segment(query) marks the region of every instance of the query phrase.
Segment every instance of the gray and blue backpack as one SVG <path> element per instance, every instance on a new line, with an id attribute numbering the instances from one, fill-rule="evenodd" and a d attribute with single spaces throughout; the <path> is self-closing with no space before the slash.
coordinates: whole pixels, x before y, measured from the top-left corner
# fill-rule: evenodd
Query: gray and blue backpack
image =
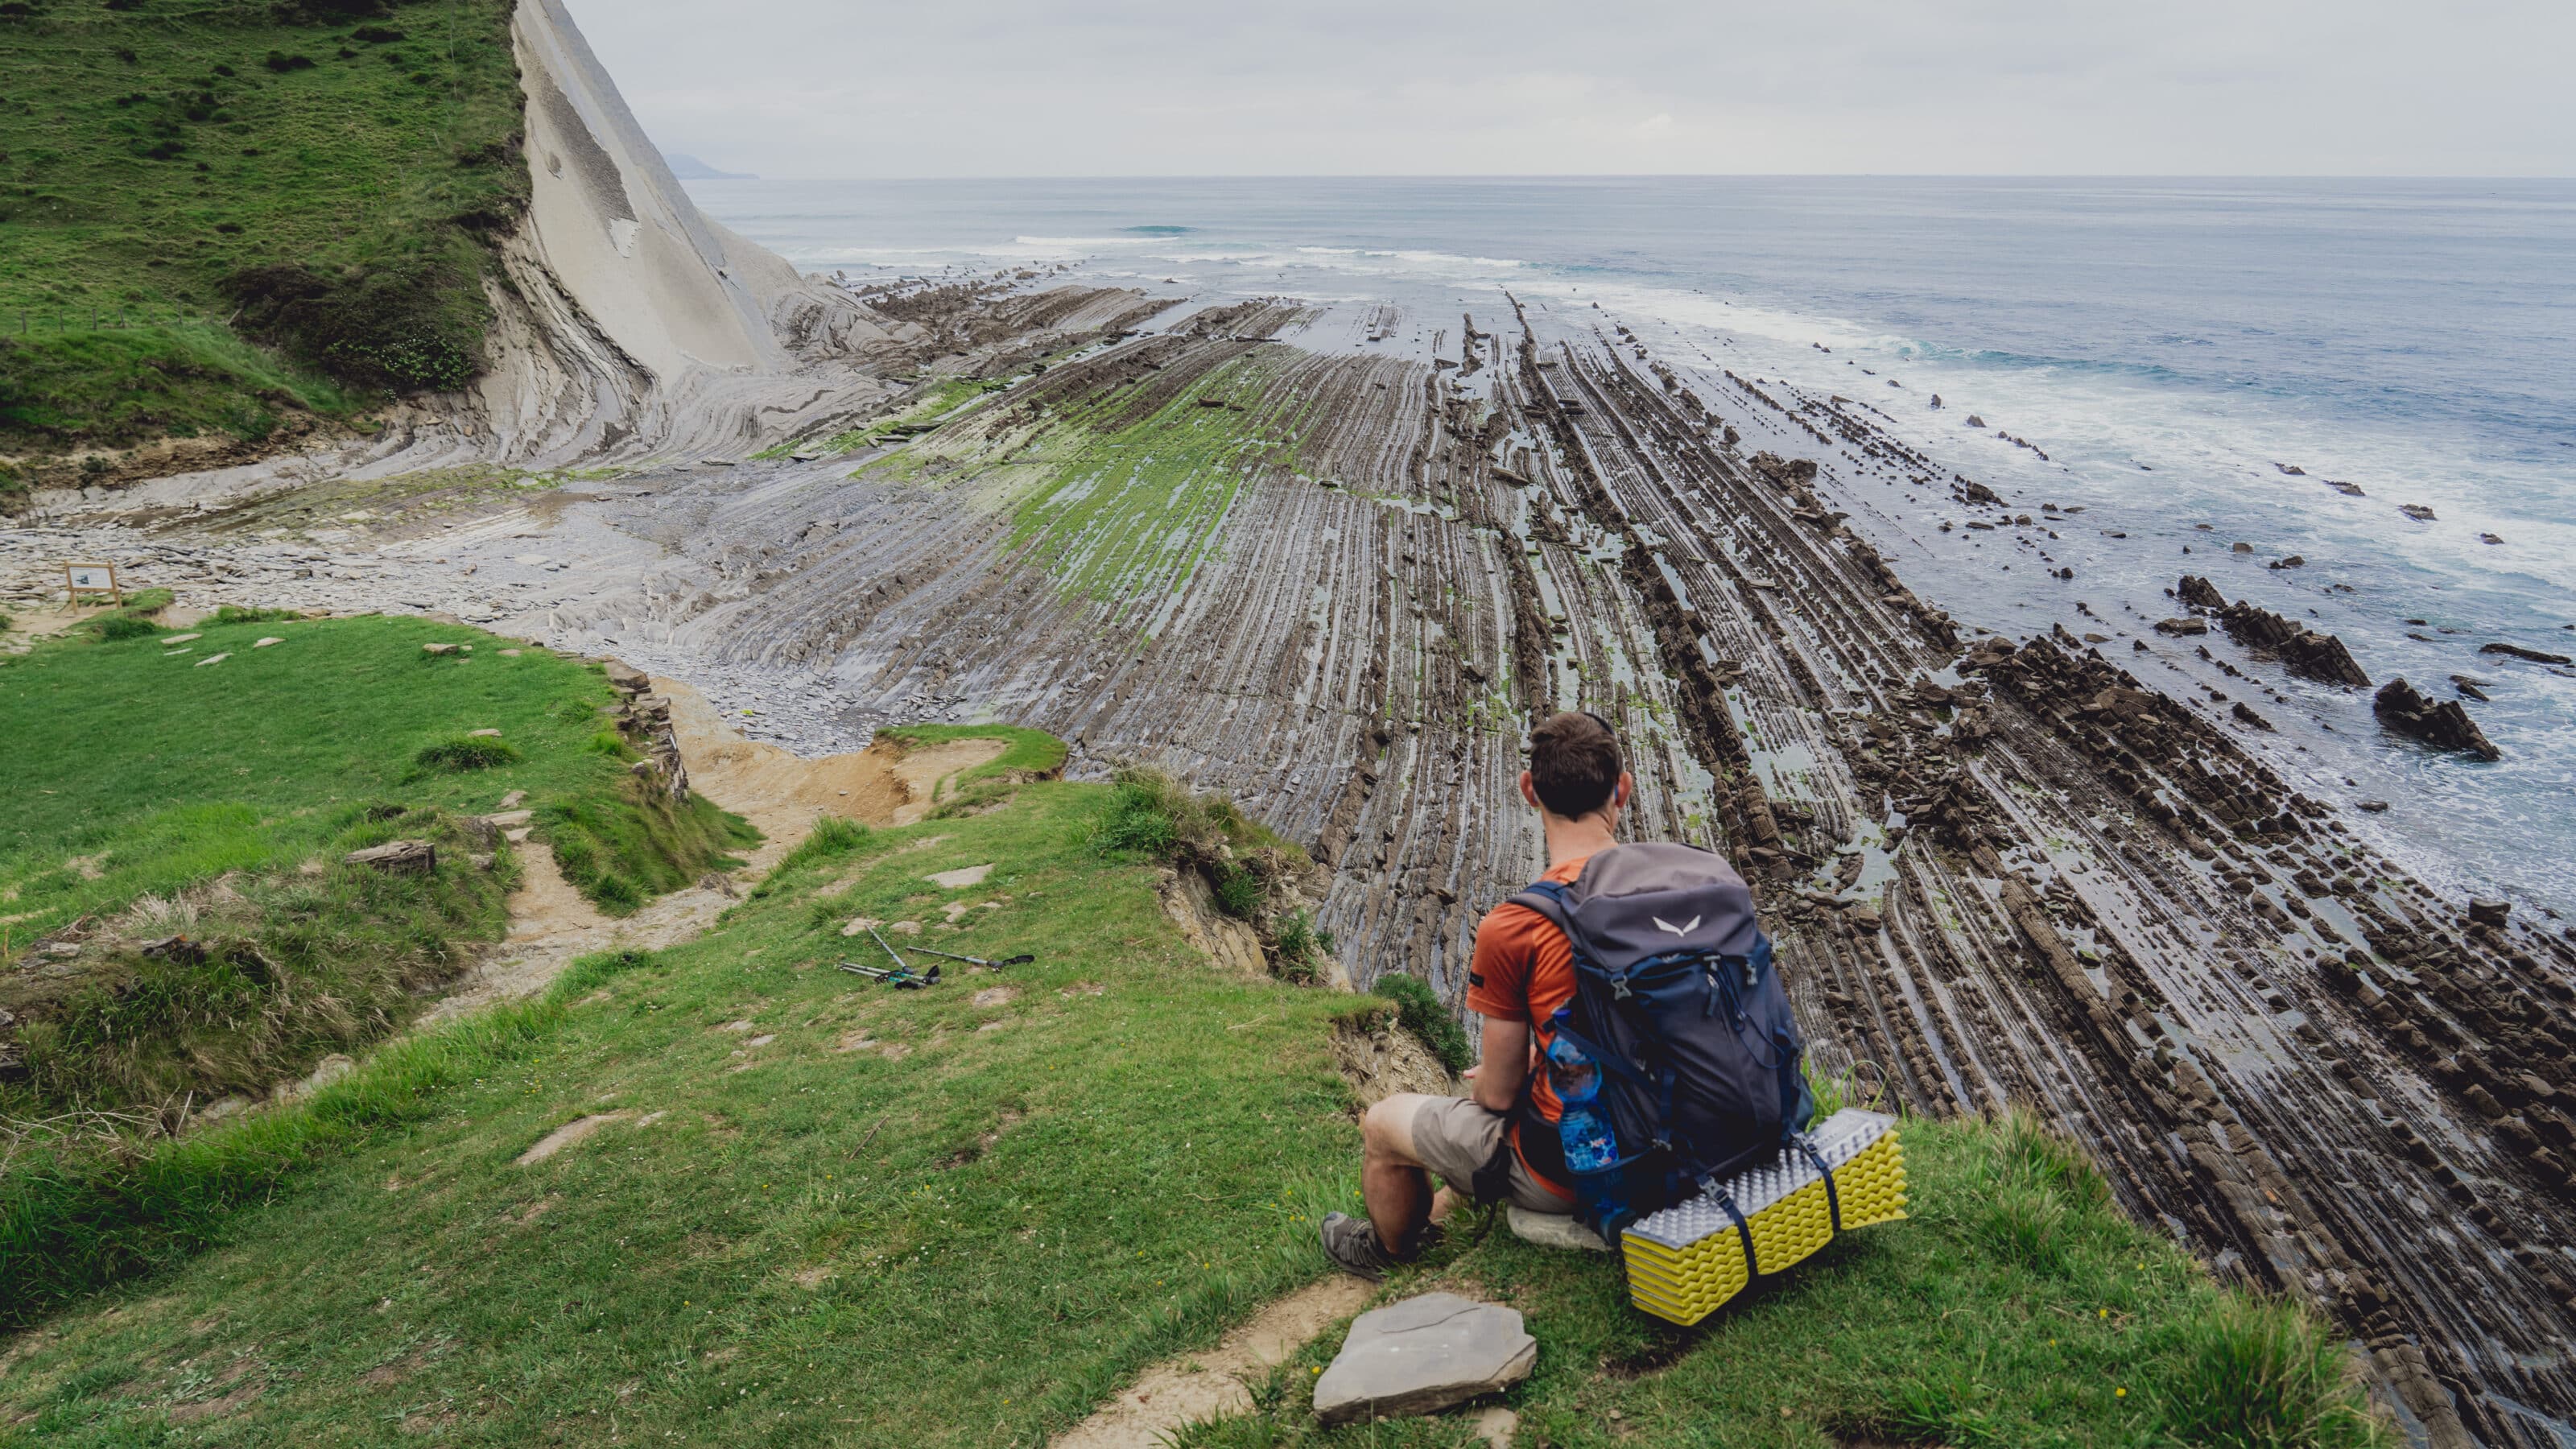
<path id="1" fill-rule="evenodd" d="M 1804 1147 L 1815 1105 L 1801 1069 L 1803 1044 L 1745 881 L 1722 857 L 1678 843 L 1620 845 L 1592 856 L 1573 884 L 1539 881 L 1510 900 L 1556 924 L 1571 945 L 1576 988 L 1570 1019 L 1535 1024 L 1541 1052 L 1565 1034 L 1601 1069 L 1596 1108 L 1616 1137 L 1615 1161 L 1589 1172 L 1568 1169 L 1555 1125 L 1540 1116 L 1525 1085 L 1519 1109 L 1521 1151 L 1541 1174 L 1576 1188 L 1579 1218 L 1614 1245 L 1625 1224 L 1703 1191 L 1725 1203 L 1722 1182 L 1785 1149 Z"/>

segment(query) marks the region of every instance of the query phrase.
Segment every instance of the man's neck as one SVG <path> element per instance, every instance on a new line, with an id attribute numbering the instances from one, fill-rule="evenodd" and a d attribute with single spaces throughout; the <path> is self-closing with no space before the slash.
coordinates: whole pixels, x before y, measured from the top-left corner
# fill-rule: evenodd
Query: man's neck
<path id="1" fill-rule="evenodd" d="M 1598 812 L 1571 820 L 1542 813 L 1550 869 L 1555 869 L 1571 861 L 1582 859 L 1616 845 L 1617 841 L 1609 824 Z"/>

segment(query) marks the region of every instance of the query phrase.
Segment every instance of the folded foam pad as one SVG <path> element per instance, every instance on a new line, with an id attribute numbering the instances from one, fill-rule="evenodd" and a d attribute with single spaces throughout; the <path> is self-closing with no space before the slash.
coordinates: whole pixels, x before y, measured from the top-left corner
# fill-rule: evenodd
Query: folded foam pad
<path id="1" fill-rule="evenodd" d="M 1725 1183 L 1750 1231 L 1756 1262 L 1748 1265 L 1735 1220 L 1707 1196 L 1697 1196 L 1639 1220 L 1626 1229 L 1621 1244 L 1634 1304 L 1642 1310 L 1681 1325 L 1693 1324 L 1740 1292 L 1755 1274 L 1781 1273 L 1821 1248 L 1833 1235 L 1833 1214 L 1822 1174 L 1805 1154 L 1791 1148 L 1769 1163 L 1738 1174 Z M 1817 1126 L 1813 1133 L 1818 1153 L 1831 1169 L 1843 1229 L 1904 1218 L 1906 1178 L 1896 1120 L 1880 1114 L 1847 1108 Z"/>

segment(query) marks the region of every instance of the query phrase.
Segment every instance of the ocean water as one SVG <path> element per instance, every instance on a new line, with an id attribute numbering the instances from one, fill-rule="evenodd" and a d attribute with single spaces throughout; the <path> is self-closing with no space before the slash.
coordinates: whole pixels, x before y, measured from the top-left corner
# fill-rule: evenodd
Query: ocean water
<path id="1" fill-rule="evenodd" d="M 1901 437 L 2035 513 L 2042 499 L 2086 510 L 2051 548 L 2079 577 L 2061 584 L 1994 535 L 1938 534 L 1937 519 L 1964 515 L 1939 494 L 1846 496 L 1843 503 L 1916 588 L 1968 622 L 2016 635 L 2110 623 L 2131 634 L 2176 610 L 2164 594 L 2184 571 L 2341 636 L 2376 682 L 2401 674 L 2438 699 L 2465 675 L 2492 698 L 2467 706 L 2506 757 L 2491 765 L 2431 753 L 2378 731 L 2365 693 L 2324 689 L 2245 663 L 2271 689 L 2253 692 L 2167 640 L 2127 663 L 2155 687 L 2219 686 L 2281 727 L 2248 741 L 2320 799 L 2392 803 L 2353 824 L 2440 883 L 2576 913 L 2576 672 L 2477 653 L 2490 640 L 2576 655 L 2576 438 L 2576 181 L 1617 178 L 1564 180 L 1182 180 L 691 183 L 704 210 L 809 270 L 846 268 L 854 278 L 1063 263 L 1087 279 L 1225 294 L 1398 301 L 1432 326 L 1508 321 L 1505 290 L 1564 325 L 1614 317 L 1683 370 L 1734 372 L 1870 402 Z"/>

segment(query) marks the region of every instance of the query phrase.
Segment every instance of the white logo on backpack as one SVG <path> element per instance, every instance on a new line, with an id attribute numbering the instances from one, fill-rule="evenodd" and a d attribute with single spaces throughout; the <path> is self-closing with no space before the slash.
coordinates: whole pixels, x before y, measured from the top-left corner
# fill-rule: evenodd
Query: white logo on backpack
<path id="1" fill-rule="evenodd" d="M 1699 927 L 1703 918 L 1695 915 L 1688 924 L 1683 926 L 1676 926 L 1658 917 L 1650 918 L 1655 926 L 1661 930 L 1679 936 L 1686 936 Z"/>

